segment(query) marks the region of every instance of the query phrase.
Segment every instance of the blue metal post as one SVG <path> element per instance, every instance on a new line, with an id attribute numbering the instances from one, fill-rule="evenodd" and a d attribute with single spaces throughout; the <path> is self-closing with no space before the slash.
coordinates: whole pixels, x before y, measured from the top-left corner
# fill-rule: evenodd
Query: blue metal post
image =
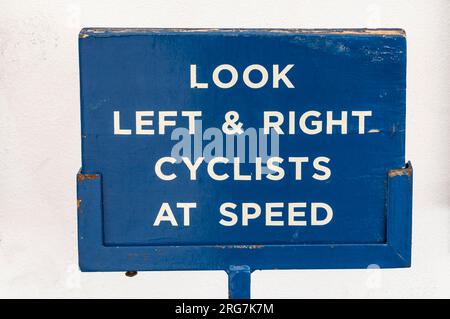
<path id="1" fill-rule="evenodd" d="M 251 271 L 249 266 L 230 266 L 229 270 L 227 271 L 228 275 L 228 283 L 229 299 L 249 299 L 250 297 L 251 275 Z"/>

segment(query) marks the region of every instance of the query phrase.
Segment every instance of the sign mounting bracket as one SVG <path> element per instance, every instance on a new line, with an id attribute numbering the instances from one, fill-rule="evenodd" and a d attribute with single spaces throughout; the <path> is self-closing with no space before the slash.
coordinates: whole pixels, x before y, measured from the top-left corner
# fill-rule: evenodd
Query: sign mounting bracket
<path id="1" fill-rule="evenodd" d="M 338 244 L 323 245 L 244 245 L 234 246 L 230 245 L 186 247 L 178 246 L 113 246 L 105 245 L 103 239 L 103 224 L 101 174 L 83 174 L 81 169 L 77 175 L 77 191 L 79 255 L 80 267 L 83 271 L 126 271 L 130 268 L 141 270 L 225 270 L 228 275 L 229 297 L 233 299 L 245 299 L 250 297 L 251 272 L 255 270 L 272 269 L 275 264 L 273 260 L 264 258 L 264 254 L 269 254 L 275 250 L 279 252 L 276 264 L 278 269 L 332 269 L 345 268 L 350 269 L 365 268 L 375 263 L 381 268 L 409 267 L 411 263 L 411 227 L 412 191 L 413 169 L 409 161 L 404 168 L 390 170 L 387 175 L 386 202 L 387 226 L 387 243 L 377 244 L 342 245 Z M 231 265 L 227 262 L 244 258 L 253 262 L 248 265 Z M 188 260 L 192 260 L 196 263 L 183 262 L 183 256 Z M 311 254 L 311 250 L 320 250 L 319 254 Z M 300 258 L 303 254 L 308 258 Z"/>

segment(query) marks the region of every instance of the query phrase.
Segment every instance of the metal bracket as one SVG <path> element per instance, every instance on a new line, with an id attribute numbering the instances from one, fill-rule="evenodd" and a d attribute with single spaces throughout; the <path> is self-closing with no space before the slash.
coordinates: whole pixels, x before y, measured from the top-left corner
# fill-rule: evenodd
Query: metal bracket
<path id="1" fill-rule="evenodd" d="M 387 174 L 386 196 L 387 236 L 385 243 L 366 244 L 326 245 L 217 245 L 195 246 L 109 246 L 104 244 L 103 231 L 102 179 L 100 174 L 85 174 L 80 170 L 77 176 L 78 196 L 77 204 L 78 210 L 78 245 L 80 270 L 85 271 L 111 271 L 182 270 L 225 270 L 228 275 L 229 297 L 235 299 L 245 299 L 250 297 L 251 272 L 255 270 L 272 269 L 345 269 L 366 268 L 370 264 L 375 263 L 383 268 L 411 267 L 412 182 L 413 176 L 412 164 L 408 162 L 404 168 L 390 170 Z"/>

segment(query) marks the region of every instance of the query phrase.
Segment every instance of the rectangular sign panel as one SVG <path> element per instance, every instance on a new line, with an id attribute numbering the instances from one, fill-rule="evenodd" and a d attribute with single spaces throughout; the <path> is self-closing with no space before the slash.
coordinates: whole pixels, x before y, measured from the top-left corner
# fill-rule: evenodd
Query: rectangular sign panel
<path id="1" fill-rule="evenodd" d="M 403 30 L 251 30 L 85 29 L 80 33 L 80 58 L 82 137 L 82 169 L 78 175 L 79 238 L 80 268 L 86 271 L 157 270 L 172 269 L 224 269 L 230 273 L 230 288 L 233 278 L 247 278 L 254 269 L 289 268 L 364 268 L 373 263 L 381 267 L 406 267 L 410 266 L 411 196 L 412 168 L 405 163 L 406 40 Z"/>

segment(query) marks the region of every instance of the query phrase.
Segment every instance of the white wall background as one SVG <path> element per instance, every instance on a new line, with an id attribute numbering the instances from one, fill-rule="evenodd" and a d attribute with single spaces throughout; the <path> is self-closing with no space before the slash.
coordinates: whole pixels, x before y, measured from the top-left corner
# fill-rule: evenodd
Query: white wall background
<path id="1" fill-rule="evenodd" d="M 205 27 L 326 28 L 399 27 L 406 29 L 408 40 L 407 153 L 414 166 L 413 268 L 409 269 L 389 270 L 257 271 L 252 276 L 252 293 L 255 298 L 365 297 L 450 297 L 450 187 L 449 166 L 450 144 L 450 0 L 368 1 L 357 0 L 249 1 L 143 1 L 31 1 L 1 0 L 0 8 L 0 297 L 126 297 L 151 298 L 180 297 L 203 298 L 227 297 L 227 279 L 224 272 L 148 272 L 129 279 L 121 273 L 79 273 L 77 266 L 75 175 L 80 165 L 79 88 L 77 34 L 81 27 L 107 26 L 122 27 Z"/>

